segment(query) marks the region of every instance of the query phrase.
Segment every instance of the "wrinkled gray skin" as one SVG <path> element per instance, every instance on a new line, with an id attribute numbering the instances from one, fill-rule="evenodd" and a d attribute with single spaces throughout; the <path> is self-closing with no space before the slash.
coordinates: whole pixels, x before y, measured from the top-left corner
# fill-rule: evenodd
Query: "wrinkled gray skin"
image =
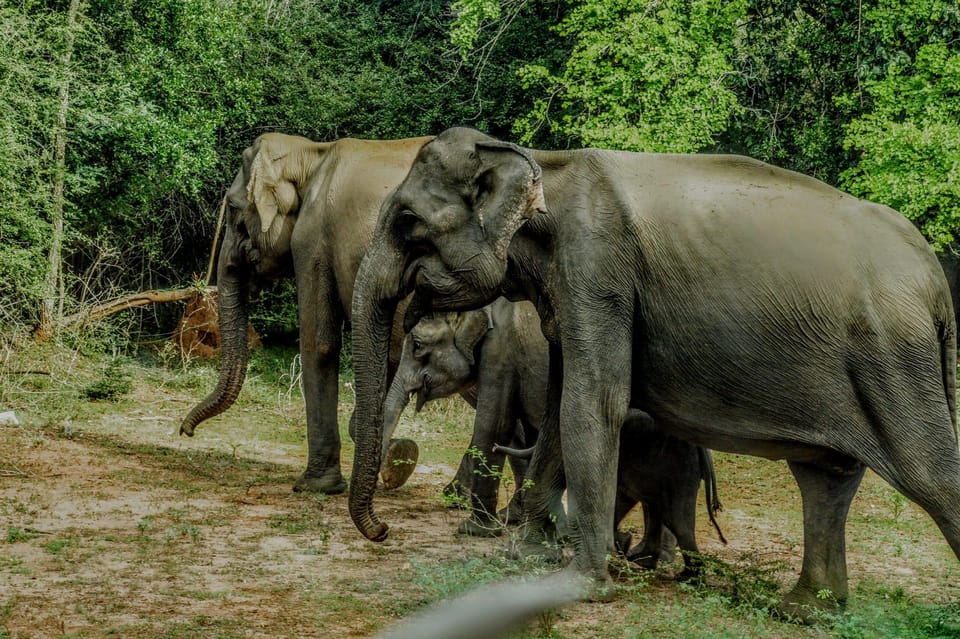
<path id="1" fill-rule="evenodd" d="M 475 473 L 471 455 L 465 455 L 455 478 L 443 491 L 448 494 L 470 495 L 472 516 L 457 529 L 461 533 L 482 536 L 497 535 L 503 530 L 497 515 L 498 473 L 490 472 L 488 468 L 503 468 L 505 454 L 492 450 L 497 442 L 522 446 L 531 444 L 536 436 L 546 397 L 547 347 L 540 330 L 535 308 L 529 303 L 513 303 L 501 298 L 484 309 L 462 313 L 440 314 L 422 319 L 405 338 L 401 360 L 387 395 L 384 410 L 384 441 L 390 438 L 411 395 L 416 395 L 417 411 L 428 401 L 460 393 L 477 410 L 470 447 L 483 453 L 488 470 Z M 526 461 L 514 464 L 515 483 L 521 487 L 526 470 Z M 516 517 L 520 507 L 514 502 L 505 515 Z"/>
<path id="2" fill-rule="evenodd" d="M 525 499 L 525 539 L 534 546 L 550 532 L 549 509 L 562 474 L 576 507 L 576 547 L 568 569 L 594 580 L 597 599 L 613 596 L 606 558 L 612 550 L 619 428 L 631 406 L 648 412 L 659 428 L 707 448 L 786 460 L 802 494 L 804 530 L 803 561 L 799 581 L 780 603 L 784 613 L 803 619 L 848 597 L 844 526 L 850 504 L 867 466 L 929 513 L 960 558 L 960 459 L 956 422 L 956 325 L 944 273 L 920 233 L 896 211 L 851 197 L 814 179 L 740 156 L 643 154 L 595 150 L 548 152 L 524 149 L 463 128 L 448 130 L 422 148 L 407 178 L 385 202 L 371 246 L 358 272 L 353 311 L 357 441 L 349 504 L 354 523 L 369 540 L 384 540 L 388 529 L 373 512 L 372 499 L 378 470 L 391 314 L 404 293 L 416 290 L 404 323 L 409 329 L 427 312 L 478 309 L 500 295 L 534 301 L 551 345 L 548 408 L 530 470 L 536 484 Z M 561 450 L 563 473 L 549 454 Z"/>
<path id="3" fill-rule="evenodd" d="M 533 447 L 522 451 L 496 444 L 518 440 L 534 440 L 547 397 L 548 349 L 535 308 L 528 302 L 512 302 L 500 297 L 482 310 L 432 315 L 421 319 L 404 340 L 402 357 L 385 402 L 383 440 L 389 440 L 411 395 L 415 395 L 418 411 L 427 402 L 461 392 L 477 411 L 471 444 L 483 454 L 489 467 L 503 468 L 504 453 L 529 459 Z M 634 409 L 622 428 L 615 528 L 638 503 L 645 503 L 645 535 L 642 543 L 629 552 L 630 534 L 617 532 L 618 549 L 645 568 L 653 569 L 660 558 L 664 527 L 672 531 L 684 555 L 689 574 L 695 571 L 690 553 L 698 552 L 694 535 L 696 503 L 701 477 L 706 483 L 709 516 L 719 508 L 710 452 L 655 431 L 648 415 Z M 460 525 L 457 532 L 481 536 L 498 535 L 504 527 L 497 514 L 498 473 L 472 473 L 471 457 L 465 454 L 456 480 L 445 490 L 455 492 L 457 482 L 465 482 L 471 499 L 471 517 Z M 524 471 L 515 470 L 517 487 L 523 485 Z M 507 514 L 519 514 L 520 504 L 512 503 Z M 667 555 L 672 551 L 673 539 L 668 534 Z"/>
<path id="4" fill-rule="evenodd" d="M 649 414 L 631 408 L 620 432 L 619 454 L 614 522 L 616 548 L 630 560 L 647 569 L 655 569 L 659 560 L 672 561 L 675 544 L 683 551 L 685 568 L 679 577 L 688 578 L 701 573 L 702 565 L 695 537 L 697 495 L 701 479 L 704 483 L 708 515 L 722 542 L 727 543 L 714 516 L 722 507 L 717 495 L 715 474 L 710 451 L 684 442 L 657 430 Z M 630 548 L 631 534 L 619 529 L 620 522 L 640 503 L 644 504 L 644 538 L 637 546 Z M 496 445 L 495 449 L 513 456 L 529 457 L 536 448 L 517 450 Z"/>
<path id="5" fill-rule="evenodd" d="M 270 133 L 259 136 L 243 153 L 242 166 L 227 193 L 226 227 L 218 259 L 219 322 L 222 335 L 221 367 L 217 387 L 186 416 L 179 432 L 192 436 L 197 425 L 229 408 L 238 396 L 244 380 L 248 357 L 246 336 L 250 295 L 260 284 L 293 274 L 297 285 L 303 389 L 306 408 L 308 452 L 307 466 L 293 489 L 329 493 L 341 493 L 347 488 L 340 469 L 340 439 L 337 421 L 338 375 L 342 325 L 349 320 L 354 280 L 363 255 L 373 233 L 380 205 L 389 192 L 402 181 L 417 151 L 429 138 L 387 141 L 345 139 L 323 144 L 300 137 Z M 398 359 L 402 332 L 398 325 L 394 361 Z"/>

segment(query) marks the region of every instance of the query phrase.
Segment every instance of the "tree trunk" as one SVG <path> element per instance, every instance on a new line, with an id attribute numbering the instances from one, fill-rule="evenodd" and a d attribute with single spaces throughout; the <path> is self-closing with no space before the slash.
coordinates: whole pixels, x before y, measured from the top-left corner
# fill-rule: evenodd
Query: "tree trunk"
<path id="1" fill-rule="evenodd" d="M 42 297 L 39 328 L 34 332 L 37 339 L 43 341 L 49 341 L 59 329 L 62 312 L 63 287 L 61 271 L 62 249 L 64 233 L 64 220 L 67 129 L 67 119 L 70 101 L 70 89 L 72 76 L 71 63 L 74 50 L 75 28 L 81 10 L 82 0 L 71 0 L 68 12 L 65 46 L 61 63 L 63 75 L 59 93 L 59 105 L 56 126 L 54 133 L 54 169 L 52 189 L 51 238 L 48 255 L 49 267 Z"/>

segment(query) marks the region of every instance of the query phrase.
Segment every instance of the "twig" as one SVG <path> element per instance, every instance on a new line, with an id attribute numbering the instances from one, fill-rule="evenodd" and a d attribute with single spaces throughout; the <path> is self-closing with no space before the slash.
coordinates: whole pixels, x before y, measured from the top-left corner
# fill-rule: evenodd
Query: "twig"
<path id="1" fill-rule="evenodd" d="M 213 273 L 220 235 L 223 223 L 224 215 L 227 199 L 226 195 L 223 196 L 218 214 L 218 218 L 210 254 L 207 270 L 204 279 L 204 285 L 208 287 Z"/>
<path id="2" fill-rule="evenodd" d="M 36 476 L 31 473 L 26 472 L 20 469 L 16 466 L 11 464 L 11 468 L 7 469 L 0 469 L 0 476 L 5 477 L 32 477 Z"/>

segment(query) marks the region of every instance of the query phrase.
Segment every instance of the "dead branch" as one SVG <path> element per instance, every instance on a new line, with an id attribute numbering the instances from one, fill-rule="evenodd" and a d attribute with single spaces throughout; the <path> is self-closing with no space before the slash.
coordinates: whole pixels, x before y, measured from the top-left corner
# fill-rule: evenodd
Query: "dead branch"
<path id="1" fill-rule="evenodd" d="M 179 301 L 191 298 L 199 292 L 208 294 L 216 290 L 216 287 L 207 286 L 199 289 L 194 286 L 170 290 L 151 290 L 128 294 L 64 317 L 62 327 L 81 327 L 89 323 L 97 321 L 114 314 L 129 309 L 154 303 Z"/>

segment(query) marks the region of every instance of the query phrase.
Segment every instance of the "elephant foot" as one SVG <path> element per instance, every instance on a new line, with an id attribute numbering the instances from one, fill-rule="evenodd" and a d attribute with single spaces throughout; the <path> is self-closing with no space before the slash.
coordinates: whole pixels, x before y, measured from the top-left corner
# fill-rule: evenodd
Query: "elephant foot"
<path id="1" fill-rule="evenodd" d="M 418 459 L 419 451 L 417 444 L 411 439 L 392 439 L 387 450 L 381 469 L 381 476 L 385 489 L 392 490 L 398 488 L 404 484 L 414 471 Z"/>
<path id="2" fill-rule="evenodd" d="M 330 494 L 340 494 L 346 491 L 347 485 L 338 466 L 321 474 L 315 474 L 307 470 L 297 479 L 293 486 L 293 492 L 308 492 Z"/>
<path id="3" fill-rule="evenodd" d="M 471 494 L 468 488 L 455 479 L 443 487 L 442 494 L 448 505 L 448 508 L 455 509 L 462 509 L 470 507 Z"/>
<path id="4" fill-rule="evenodd" d="M 497 514 L 498 519 L 505 525 L 512 525 L 522 523 L 522 513 L 519 507 L 511 503 L 500 510 Z"/>
<path id="5" fill-rule="evenodd" d="M 602 603 L 613 601 L 616 596 L 616 590 L 615 585 L 608 571 L 605 569 L 600 573 L 595 573 L 585 574 L 577 570 L 571 564 L 562 570 L 560 574 L 565 581 L 577 581 L 583 585 L 586 593 L 584 599 L 591 602 Z"/>
<path id="6" fill-rule="evenodd" d="M 628 555 L 629 549 L 632 541 L 632 537 L 631 533 L 617 529 L 614 534 L 615 542 L 615 548 L 618 553 L 629 558 Z"/>
<path id="7" fill-rule="evenodd" d="M 843 603 L 832 596 L 818 597 L 816 593 L 798 586 L 784 596 L 777 609 L 778 615 L 787 620 L 808 625 L 813 625 L 823 620 L 825 616 L 837 614 L 842 608 Z"/>
<path id="8" fill-rule="evenodd" d="M 563 559 L 563 551 L 558 540 L 554 529 L 543 529 L 531 530 L 530 524 L 527 524 L 519 539 L 512 540 L 509 549 L 509 556 L 517 561 L 532 558 L 549 563 L 561 563 Z"/>
<path id="9" fill-rule="evenodd" d="M 496 537 L 502 535 L 504 528 L 504 523 L 495 517 L 485 516 L 478 516 L 475 514 L 468 519 L 462 522 L 458 527 L 456 531 L 458 535 L 463 535 L 479 537 Z"/>
<path id="10" fill-rule="evenodd" d="M 631 562 L 640 568 L 646 570 L 656 570 L 659 557 L 659 552 L 651 552 L 638 546 L 634 548 L 626 554 L 626 558 Z"/>
<path id="11" fill-rule="evenodd" d="M 522 523 L 523 515 L 521 491 L 516 491 L 506 506 L 497 512 L 497 516 L 505 525 L 518 524 Z"/>

